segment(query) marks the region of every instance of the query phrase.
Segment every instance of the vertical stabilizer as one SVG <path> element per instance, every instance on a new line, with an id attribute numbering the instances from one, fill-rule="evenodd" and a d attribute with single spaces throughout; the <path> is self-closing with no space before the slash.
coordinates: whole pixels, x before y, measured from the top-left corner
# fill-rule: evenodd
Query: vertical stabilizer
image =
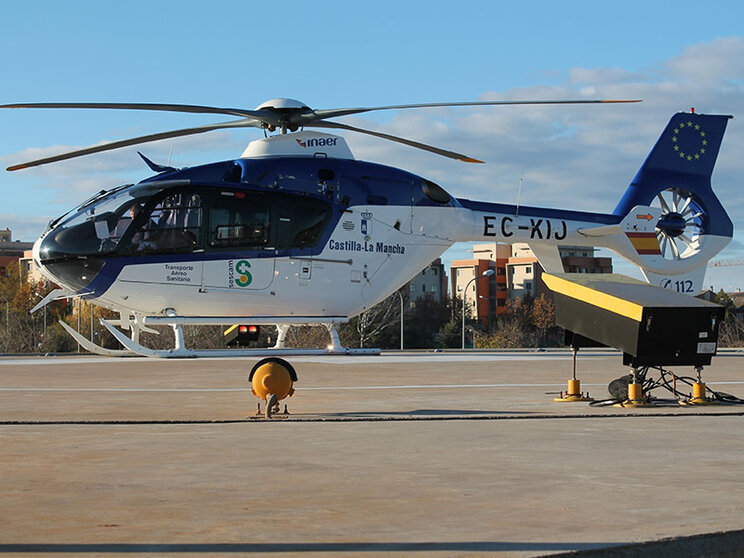
<path id="1" fill-rule="evenodd" d="M 705 233 L 732 237 L 734 226 L 711 188 L 711 177 L 728 121 L 732 117 L 728 115 L 708 115 L 692 113 L 677 113 L 671 119 L 644 163 L 615 209 L 614 214 L 624 218 L 634 206 L 650 205 L 663 190 L 684 189 L 693 194 L 700 202 L 705 212 L 706 221 L 704 225 Z"/>
<path id="2" fill-rule="evenodd" d="M 705 115 L 692 113 L 675 113 L 613 212 L 618 217 L 625 218 L 635 211 L 651 214 L 654 209 L 654 227 L 642 238 L 631 237 L 631 241 L 644 242 L 643 249 L 624 255 L 639 265 L 649 282 L 678 291 L 695 294 L 701 290 L 706 263 L 723 249 L 733 236 L 733 225 L 722 204 L 712 190 L 711 177 L 728 121 L 732 117 L 727 115 Z"/>

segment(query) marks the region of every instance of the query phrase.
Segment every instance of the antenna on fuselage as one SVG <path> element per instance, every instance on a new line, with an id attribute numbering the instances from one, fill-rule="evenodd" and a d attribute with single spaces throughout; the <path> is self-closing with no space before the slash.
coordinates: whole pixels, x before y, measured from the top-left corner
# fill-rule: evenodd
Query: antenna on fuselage
<path id="1" fill-rule="evenodd" d="M 520 202 L 521 194 L 523 183 L 523 179 L 524 178 L 520 177 L 519 187 L 518 190 L 518 194 L 516 204 L 515 218 L 519 217 L 518 216 Z"/>

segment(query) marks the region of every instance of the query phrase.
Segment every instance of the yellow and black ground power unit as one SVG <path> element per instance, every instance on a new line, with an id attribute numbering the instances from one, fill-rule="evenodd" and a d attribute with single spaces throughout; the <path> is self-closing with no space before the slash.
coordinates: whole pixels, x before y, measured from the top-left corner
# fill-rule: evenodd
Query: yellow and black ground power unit
<path id="1" fill-rule="evenodd" d="M 717 350 L 719 324 L 723 320 L 725 309 L 721 306 L 617 274 L 545 274 L 541 277 L 554 294 L 556 323 L 566 330 L 566 344 L 574 348 L 604 346 L 616 347 L 624 353 L 623 364 L 633 367 L 678 365 L 703 366 L 709 365 Z"/>

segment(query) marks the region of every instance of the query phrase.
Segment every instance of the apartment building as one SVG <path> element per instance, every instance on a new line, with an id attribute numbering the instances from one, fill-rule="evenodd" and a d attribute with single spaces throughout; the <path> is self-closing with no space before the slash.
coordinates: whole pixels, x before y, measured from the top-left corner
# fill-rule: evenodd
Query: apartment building
<path id="1" fill-rule="evenodd" d="M 492 317 L 507 312 L 507 301 L 526 296 L 534 298 L 549 291 L 541 279 L 543 270 L 533 252 L 526 243 L 505 244 L 501 243 L 474 244 L 472 251 L 475 258 L 466 260 L 455 260 L 452 265 L 450 276 L 452 296 L 464 297 L 466 305 L 472 310 L 472 315 L 486 327 Z M 589 247 L 561 247 L 560 252 L 565 272 L 582 273 L 612 273 L 612 260 L 608 257 L 595 257 L 596 249 Z M 493 275 L 483 276 L 484 271 L 493 269 Z M 478 280 L 472 280 L 477 274 Z"/>

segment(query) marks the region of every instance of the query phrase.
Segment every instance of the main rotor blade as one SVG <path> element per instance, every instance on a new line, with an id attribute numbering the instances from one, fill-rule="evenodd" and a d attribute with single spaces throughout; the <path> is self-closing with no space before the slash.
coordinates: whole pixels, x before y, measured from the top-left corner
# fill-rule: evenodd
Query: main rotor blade
<path id="1" fill-rule="evenodd" d="M 482 163 L 484 162 L 470 157 L 466 155 L 446 150 L 411 140 L 391 135 L 355 127 L 335 122 L 320 121 L 310 124 L 309 127 L 328 128 L 339 129 L 361 133 L 385 139 L 403 144 L 430 152 L 449 158 L 471 163 Z"/>
<path id="2" fill-rule="evenodd" d="M 9 108 L 13 109 L 22 108 L 65 109 L 105 109 L 128 110 L 163 111 L 187 113 L 223 114 L 244 117 L 250 117 L 264 120 L 269 115 L 264 111 L 257 111 L 242 109 L 192 105 L 151 103 L 17 103 L 13 104 L 0 105 L 0 108 Z"/>
<path id="3" fill-rule="evenodd" d="M 103 152 L 125 147 L 153 141 L 198 134 L 221 129 L 247 127 L 262 127 L 261 122 L 251 119 L 244 119 L 235 121 L 202 126 L 147 135 L 108 143 L 102 145 L 90 147 L 61 154 L 8 167 L 7 171 L 14 171 L 78 157 L 90 154 Z"/>
<path id="4" fill-rule="evenodd" d="M 586 104 L 613 103 L 632 103 L 641 102 L 641 100 L 598 100 L 525 100 L 503 101 L 481 101 L 413 104 L 381 106 L 377 107 L 314 110 L 310 113 L 299 115 L 292 120 L 300 125 L 307 125 L 311 122 L 318 119 L 324 119 L 349 115 L 372 111 L 402 109 L 448 107 L 481 106 L 520 105 L 545 105 Z"/>

